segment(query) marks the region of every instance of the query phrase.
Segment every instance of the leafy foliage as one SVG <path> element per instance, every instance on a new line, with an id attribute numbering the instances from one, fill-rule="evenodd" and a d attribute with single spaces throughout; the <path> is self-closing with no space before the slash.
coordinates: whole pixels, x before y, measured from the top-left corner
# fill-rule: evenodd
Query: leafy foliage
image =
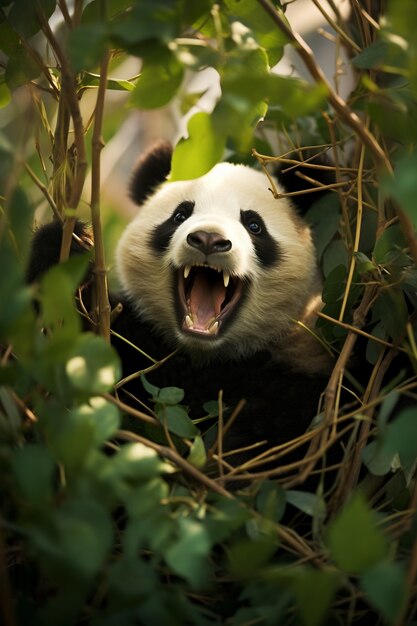
<path id="1" fill-rule="evenodd" d="M 1 212 L 0 233 L 0 455 L 2 502 L 0 537 L 1 619 L 4 624 L 113 626 L 156 623 L 177 625 L 244 624 L 348 624 L 363 616 L 364 623 L 410 624 L 415 622 L 416 502 L 415 466 L 417 442 L 415 400 L 417 358 L 415 309 L 417 304 L 416 178 L 417 15 L 414 0 L 391 1 L 387 15 L 368 15 L 371 3 L 351 2 L 351 18 L 330 17 L 336 39 L 348 50 L 357 84 L 345 102 L 321 78 L 316 63 L 293 33 L 281 3 L 231 0 L 130 0 L 54 1 L 0 0 L 0 38 L 3 56 L 0 73 L 0 104 L 6 113 L 0 145 Z M 172 179 L 187 179 L 204 174 L 224 155 L 247 161 L 252 148 L 260 166 L 276 161 L 288 167 L 310 158 L 306 145 L 331 154 L 335 183 L 310 212 L 324 277 L 323 310 L 315 330 L 336 356 L 322 411 L 304 440 L 311 445 L 301 461 L 258 476 L 255 468 L 225 466 L 212 428 L 204 432 L 206 422 L 220 415 L 220 402 L 205 404 L 198 420 L 190 419 L 181 388 L 157 388 L 142 376 L 153 410 L 135 410 L 143 429 L 124 428 L 127 408 L 112 393 L 121 376 L 119 359 L 106 340 L 105 285 L 99 283 L 106 266 L 96 235 L 97 302 L 90 312 L 83 305 L 83 293 L 76 294 L 79 306 L 104 336 L 83 331 L 73 296 L 90 260 L 90 253 L 65 261 L 65 237 L 70 237 L 88 166 L 96 167 L 100 142 L 89 136 L 89 119 L 82 120 L 80 103 L 87 91 L 96 93 L 95 122 L 100 119 L 106 89 L 127 92 L 131 106 L 150 110 L 176 101 L 198 103 L 199 94 L 188 94 L 184 78 L 207 67 L 215 69 L 221 92 L 210 113 L 199 111 L 190 117 L 187 136 L 179 140 L 174 153 Z M 47 272 L 40 285 L 29 288 L 25 281 L 26 257 L 34 210 L 44 200 L 64 223 L 63 263 Z M 287 42 L 296 47 L 312 73 L 313 83 L 272 72 Z M 107 75 L 109 56 L 114 74 L 119 60 L 131 54 L 142 59 L 142 73 L 127 80 Z M 327 485 L 326 453 L 343 433 L 345 454 Z M 356 381 L 345 365 L 366 358 L 364 380 Z M 247 485 L 239 490 L 230 488 L 228 473 L 235 479 L 245 477 Z M 306 480 L 314 469 L 319 478 L 313 491 Z M 26 119 L 19 108 L 26 97 L 29 102 Z M 277 158 L 267 140 L 283 147 Z M 92 201 L 92 221 L 98 225 L 97 208 Z"/>

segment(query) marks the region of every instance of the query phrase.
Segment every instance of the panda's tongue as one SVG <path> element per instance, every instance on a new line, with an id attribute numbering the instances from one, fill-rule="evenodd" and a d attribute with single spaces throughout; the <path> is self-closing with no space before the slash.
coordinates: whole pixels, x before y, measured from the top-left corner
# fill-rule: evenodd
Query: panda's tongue
<path id="1" fill-rule="evenodd" d="M 196 273 L 189 298 L 189 306 L 193 322 L 193 326 L 194 330 L 207 330 L 216 317 L 221 313 L 221 306 L 226 296 L 226 289 L 220 280 L 213 283 L 208 280 L 204 273 Z"/>

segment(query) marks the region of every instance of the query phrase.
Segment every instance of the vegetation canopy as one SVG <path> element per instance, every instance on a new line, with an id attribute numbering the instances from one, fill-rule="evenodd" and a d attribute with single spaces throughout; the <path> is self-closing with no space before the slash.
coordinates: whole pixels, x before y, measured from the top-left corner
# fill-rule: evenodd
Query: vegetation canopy
<path id="1" fill-rule="evenodd" d="M 2 108 L 0 146 L 0 453 L 2 501 L 0 523 L 0 613 L 3 626 L 143 625 L 251 625 L 416 624 L 417 554 L 416 414 L 417 194 L 417 5 L 414 0 L 348 0 L 345 13 L 334 0 L 310 0 L 328 24 L 322 35 L 334 43 L 334 82 L 329 81 L 289 16 L 291 2 L 263 0 L 18 0 L 0 0 L 0 104 Z M 201 399 L 201 418 L 191 421 L 180 387 L 156 388 L 141 374 L 150 406 L 126 405 L 119 359 L 109 341 L 112 332 L 105 253 L 121 226 L 100 197 L 102 149 L 116 134 L 129 109 L 156 110 L 168 104 L 189 115 L 188 134 L 174 147 L 172 180 L 199 177 L 225 156 L 265 169 L 265 184 L 278 196 L 267 166 L 273 163 L 290 169 L 302 162 L 311 170 L 308 182 L 314 186 L 317 165 L 310 161 L 310 153 L 328 155 L 334 181 L 310 211 L 324 282 L 324 306 L 316 325 L 317 338 L 334 357 L 334 367 L 312 429 L 298 439 L 260 453 L 255 442 L 248 463 L 233 467 L 223 452 L 222 437 L 239 414 L 239 405 L 227 412 L 221 396 Z M 59 265 L 47 272 L 39 285 L 27 286 L 24 276 L 35 214 L 64 223 Z M 73 297 L 92 256 L 88 241 L 85 255 L 68 259 L 76 219 L 88 206 L 94 234 L 94 303 L 80 315 Z M 220 89 L 210 112 L 199 105 L 205 93 L 189 91 L 190 79 L 208 67 L 215 73 Z M 292 47 L 310 80 L 271 71 L 283 57 L 284 46 Z M 119 78 L 124 61 L 135 56 L 142 62 L 139 75 Z M 328 450 L 343 437 L 344 456 L 335 465 L 328 462 Z M 366 380 L 357 380 L 350 364 L 358 357 L 366 364 Z M 106 107 L 113 92 L 125 93 L 126 107 Z M 346 73 L 352 86 L 347 98 L 340 95 Z M 300 460 L 289 463 L 288 454 L 305 449 Z M 91 331 L 84 331 L 81 316 L 91 319 Z M 214 418 L 215 424 L 206 434 L 205 424 Z M 317 477 L 313 490 L 305 480 Z M 150 354 L 149 368 L 158 367 Z"/>

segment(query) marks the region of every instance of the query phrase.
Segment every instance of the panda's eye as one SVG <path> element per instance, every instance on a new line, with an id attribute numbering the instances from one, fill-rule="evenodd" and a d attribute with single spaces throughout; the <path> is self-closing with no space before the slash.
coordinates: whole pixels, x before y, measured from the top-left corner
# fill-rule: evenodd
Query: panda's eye
<path id="1" fill-rule="evenodd" d="M 185 211 L 181 210 L 180 210 L 176 212 L 173 218 L 174 223 L 176 224 L 180 224 L 182 223 L 186 220 L 188 216 Z"/>
<path id="2" fill-rule="evenodd" d="M 182 201 L 173 212 L 172 217 L 171 216 L 172 222 L 176 225 L 180 225 L 185 221 L 192 215 L 194 208 L 194 201 Z"/>
<path id="3" fill-rule="evenodd" d="M 260 224 L 257 220 L 252 219 L 248 222 L 247 227 L 251 234 L 258 235 L 262 232 L 262 228 Z"/>

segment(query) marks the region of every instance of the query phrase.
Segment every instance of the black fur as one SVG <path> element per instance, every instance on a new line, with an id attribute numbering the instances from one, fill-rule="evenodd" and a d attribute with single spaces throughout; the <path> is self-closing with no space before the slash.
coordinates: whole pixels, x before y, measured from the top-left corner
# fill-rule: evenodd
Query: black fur
<path id="1" fill-rule="evenodd" d="M 173 147 L 168 141 L 159 142 L 148 152 L 140 159 L 135 169 L 130 186 L 130 197 L 138 205 L 142 204 L 156 189 L 161 183 L 165 181 L 170 172 Z"/>
<path id="2" fill-rule="evenodd" d="M 32 283 L 39 279 L 47 270 L 58 262 L 60 256 L 60 252 L 62 236 L 62 224 L 57 219 L 36 230 L 32 242 L 32 249 L 26 273 L 26 279 L 28 283 Z M 76 222 L 70 251 L 71 255 L 86 252 L 91 246 L 92 241 L 91 236 L 85 226 L 80 222 Z"/>

